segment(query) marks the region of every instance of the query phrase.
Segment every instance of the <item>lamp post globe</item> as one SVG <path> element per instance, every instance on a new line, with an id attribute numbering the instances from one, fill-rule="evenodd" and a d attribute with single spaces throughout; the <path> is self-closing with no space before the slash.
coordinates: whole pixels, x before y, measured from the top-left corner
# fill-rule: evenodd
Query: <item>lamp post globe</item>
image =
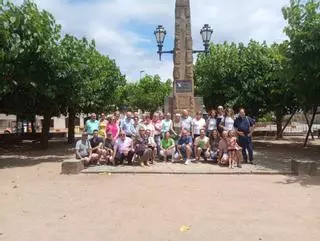
<path id="1" fill-rule="evenodd" d="M 205 24 L 202 28 L 200 32 L 200 33 L 202 37 L 204 48 L 205 46 L 205 51 L 203 51 L 207 54 L 209 51 L 209 45 L 213 32 L 212 28 L 208 25 L 210 24 Z"/>
<path id="2" fill-rule="evenodd" d="M 162 25 L 158 25 L 155 31 L 154 30 L 154 34 L 156 38 L 158 49 L 158 53 L 161 61 L 161 59 L 162 49 L 166 34 L 166 30 L 165 29 Z"/>

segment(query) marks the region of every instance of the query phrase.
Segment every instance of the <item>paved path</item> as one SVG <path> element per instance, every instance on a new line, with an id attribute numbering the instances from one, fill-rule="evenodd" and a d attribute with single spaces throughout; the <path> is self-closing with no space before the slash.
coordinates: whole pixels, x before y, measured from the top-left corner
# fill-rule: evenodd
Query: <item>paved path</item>
<path id="1" fill-rule="evenodd" d="M 283 240 L 294 241 L 318 241 L 320 236 L 320 215 L 319 211 L 320 191 L 320 177 L 303 179 L 278 175 L 164 175 L 59 175 L 60 163 L 51 162 L 29 166 L 0 169 L 0 240 L 9 241 L 32 241 L 36 240 L 55 241 L 67 241 L 71 240 L 84 241 L 170 241 L 273 241 Z"/>
<path id="2" fill-rule="evenodd" d="M 210 163 L 192 163 L 188 165 L 184 165 L 183 163 L 173 163 L 169 162 L 165 163 L 161 162 L 157 162 L 153 165 L 147 167 L 133 166 L 93 166 L 86 169 L 81 172 L 84 173 L 134 173 L 139 174 L 137 173 L 162 174 L 262 174 L 290 174 L 290 160 L 285 161 L 282 159 L 279 161 L 275 160 L 272 162 L 265 160 L 263 154 L 255 151 L 256 162 L 255 160 L 256 165 L 244 164 L 243 163 L 242 168 L 236 168 L 230 169 L 227 167 L 221 167 L 216 164 Z"/>

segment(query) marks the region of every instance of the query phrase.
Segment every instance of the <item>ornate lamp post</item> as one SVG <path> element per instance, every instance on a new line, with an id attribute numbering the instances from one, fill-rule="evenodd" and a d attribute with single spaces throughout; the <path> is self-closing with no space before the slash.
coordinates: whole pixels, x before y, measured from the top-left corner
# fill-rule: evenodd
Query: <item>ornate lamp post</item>
<path id="1" fill-rule="evenodd" d="M 206 55 L 209 53 L 209 49 L 211 37 L 213 33 L 213 31 L 211 27 L 207 24 L 205 24 L 202 28 L 200 32 L 200 33 L 202 37 L 204 48 L 204 50 L 194 50 L 191 52 L 196 53 L 205 53 Z M 159 54 L 159 58 L 161 62 L 161 55 L 166 53 L 173 54 L 174 52 L 174 50 L 168 51 L 164 51 L 162 50 L 164 41 L 165 40 L 166 32 L 165 28 L 161 25 L 158 25 L 158 26 L 154 32 L 154 34 L 156 38 L 158 49 L 157 53 Z"/>

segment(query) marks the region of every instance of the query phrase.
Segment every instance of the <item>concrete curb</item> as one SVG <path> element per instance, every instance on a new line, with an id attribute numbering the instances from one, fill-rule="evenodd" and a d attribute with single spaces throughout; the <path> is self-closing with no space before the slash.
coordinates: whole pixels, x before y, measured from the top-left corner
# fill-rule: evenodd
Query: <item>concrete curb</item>
<path id="1" fill-rule="evenodd" d="M 257 171 L 247 172 L 243 171 L 237 172 L 188 172 L 180 171 L 182 172 L 166 171 L 88 171 L 84 170 L 80 173 L 83 174 L 100 174 L 104 173 L 109 174 L 107 173 L 116 174 L 126 174 L 139 175 L 144 174 L 151 175 L 149 174 L 156 175 L 288 175 L 292 176 L 292 172 L 288 171 L 281 171 L 277 172 L 269 171 L 262 172 L 264 171 Z"/>

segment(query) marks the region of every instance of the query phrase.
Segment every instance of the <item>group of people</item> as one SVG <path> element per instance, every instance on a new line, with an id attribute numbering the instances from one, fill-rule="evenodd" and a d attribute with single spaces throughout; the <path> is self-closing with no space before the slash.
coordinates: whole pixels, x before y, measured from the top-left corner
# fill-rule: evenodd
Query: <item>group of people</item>
<path id="1" fill-rule="evenodd" d="M 80 140 L 76 144 L 76 158 L 83 160 L 86 165 L 95 165 L 108 164 L 115 165 L 127 163 L 130 165 L 137 163 L 142 166 L 148 166 L 157 160 L 160 161 L 182 162 L 187 165 L 193 161 L 216 162 L 220 165 L 230 166 L 228 168 L 241 167 L 241 163 L 248 163 L 253 164 L 253 155 L 252 134 L 254 130 L 255 122 L 253 119 L 247 116 L 244 109 L 240 109 L 236 118 L 234 112 L 231 108 L 224 109 L 221 105 L 216 110 L 212 110 L 207 118 L 204 118 L 201 112 L 197 112 L 194 117 L 190 116 L 186 109 L 181 114 L 177 112 L 172 120 L 170 112 L 165 115 L 161 112 L 155 112 L 152 116 L 147 112 L 140 116 L 138 112 L 126 112 L 121 118 L 120 111 L 107 116 L 102 112 L 98 121 L 96 114 L 92 113 L 90 118 L 85 122 L 85 129 Z"/>

